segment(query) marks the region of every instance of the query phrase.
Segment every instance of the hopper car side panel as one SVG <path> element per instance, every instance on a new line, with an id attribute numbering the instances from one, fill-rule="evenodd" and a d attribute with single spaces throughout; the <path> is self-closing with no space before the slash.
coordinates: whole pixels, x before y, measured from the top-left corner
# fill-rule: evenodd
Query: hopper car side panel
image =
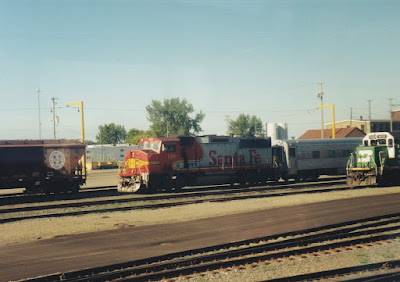
<path id="1" fill-rule="evenodd" d="M 58 140 L 26 141 L 0 141 L 0 188 L 26 188 L 26 192 L 61 192 L 68 191 L 77 192 L 79 189 L 79 185 L 85 184 L 85 177 L 82 173 L 82 166 L 80 161 L 85 152 L 85 145 L 75 140 Z"/>

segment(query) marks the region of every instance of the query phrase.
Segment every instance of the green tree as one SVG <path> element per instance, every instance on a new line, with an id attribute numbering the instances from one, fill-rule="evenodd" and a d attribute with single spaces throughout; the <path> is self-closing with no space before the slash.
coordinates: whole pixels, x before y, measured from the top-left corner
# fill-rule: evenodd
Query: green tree
<path id="1" fill-rule="evenodd" d="M 146 130 L 141 130 L 133 128 L 128 131 L 126 140 L 124 141 L 127 143 L 133 144 L 137 144 L 141 138 L 146 137 L 154 137 L 155 135 L 155 133 L 150 130 L 144 131 Z"/>
<path id="2" fill-rule="evenodd" d="M 194 112 L 193 106 L 184 98 L 181 102 L 179 98 L 172 98 L 170 99 L 166 99 L 162 102 L 156 100 L 152 100 L 152 103 L 146 107 L 148 114 L 147 118 L 151 123 L 150 129 L 158 136 L 172 136 L 196 134 L 202 130 L 200 124 L 206 115 L 201 111 L 192 118 L 189 115 Z"/>
<path id="3" fill-rule="evenodd" d="M 94 145 L 97 143 L 91 140 L 85 140 L 85 145 Z"/>
<path id="4" fill-rule="evenodd" d="M 229 121 L 229 133 L 232 133 L 236 135 L 248 135 L 246 136 L 263 135 L 264 133 L 263 124 L 261 120 L 261 119 L 254 115 L 250 117 L 250 115 L 248 115 L 241 113 L 236 120 L 233 120 Z"/>
<path id="5" fill-rule="evenodd" d="M 264 136 L 265 134 L 265 132 L 262 120 L 258 117 L 254 115 L 253 115 L 250 120 L 250 126 L 249 135 L 255 136 L 256 135 Z"/>
<path id="6" fill-rule="evenodd" d="M 116 125 L 113 123 L 109 123 L 111 124 L 106 124 L 98 126 L 99 132 L 96 137 L 97 143 L 100 144 L 119 144 L 124 142 L 126 138 L 127 134 L 125 129 L 124 126 L 120 125 Z"/>

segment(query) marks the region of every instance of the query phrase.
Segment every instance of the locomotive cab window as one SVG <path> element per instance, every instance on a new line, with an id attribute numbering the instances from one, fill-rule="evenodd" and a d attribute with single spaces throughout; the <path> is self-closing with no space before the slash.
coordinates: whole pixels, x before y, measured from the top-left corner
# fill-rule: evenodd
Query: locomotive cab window
<path id="1" fill-rule="evenodd" d="M 175 144 L 163 144 L 163 151 L 168 152 L 174 152 L 176 151 L 176 147 Z"/>
<path id="2" fill-rule="evenodd" d="M 145 141 L 145 142 L 139 145 L 139 149 L 151 150 L 158 151 L 159 151 L 160 147 L 160 142 L 149 142 Z"/>

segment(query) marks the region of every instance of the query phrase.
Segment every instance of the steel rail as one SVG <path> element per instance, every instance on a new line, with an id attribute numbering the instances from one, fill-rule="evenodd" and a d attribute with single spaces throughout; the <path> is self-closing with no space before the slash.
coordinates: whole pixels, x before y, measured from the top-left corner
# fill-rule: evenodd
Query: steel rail
<path id="1" fill-rule="evenodd" d="M 13 194 L 7 194 L 0 197 L 0 206 L 6 205 L 17 204 L 22 204 L 42 202 L 50 202 L 64 200 L 70 200 L 78 198 L 80 199 L 100 197 L 106 197 L 116 195 L 122 195 L 116 191 L 117 187 L 116 184 L 112 186 L 101 186 L 93 188 L 89 188 L 81 189 L 78 194 L 70 193 L 52 194 L 48 195 L 42 194 L 25 194 L 21 193 Z M 111 195 L 103 195 L 106 193 Z M 101 194 L 99 195 L 92 195 L 94 194 Z"/>
<path id="2" fill-rule="evenodd" d="M 400 237 L 400 233 L 383 236 L 376 236 L 360 239 L 341 242 L 319 246 L 306 248 L 301 248 L 291 251 L 281 252 L 274 254 L 270 254 L 250 255 L 250 257 L 242 258 L 243 256 L 239 250 L 236 257 L 214 262 L 215 258 L 211 258 L 205 262 L 204 261 L 206 257 L 201 258 L 197 258 L 183 262 L 172 262 L 169 264 L 162 264 L 155 267 L 145 266 L 131 270 L 126 270 L 116 271 L 112 273 L 106 273 L 98 275 L 92 275 L 92 277 L 85 277 L 73 279 L 65 279 L 62 281 L 102 281 L 106 280 L 127 281 L 146 281 L 156 279 L 162 279 L 176 277 L 183 275 L 192 275 L 193 273 L 197 273 L 224 268 L 230 268 L 239 265 L 245 265 L 256 264 L 262 261 L 277 259 L 285 257 L 297 256 L 303 254 L 318 252 L 325 248 L 332 249 L 359 244 L 390 239 L 394 236 Z"/>
<path id="3" fill-rule="evenodd" d="M 362 272 L 370 271 L 374 271 L 382 269 L 394 269 L 400 267 L 400 260 L 393 260 L 391 261 L 386 261 L 378 263 L 342 268 L 326 271 L 317 272 L 313 273 L 300 275 L 267 280 L 265 280 L 269 282 L 304 281 L 316 280 L 317 279 L 331 278 L 335 277 L 337 280 L 338 276 L 343 276 L 353 274 L 358 274 Z M 371 275 L 364 275 L 360 277 L 356 278 L 348 279 L 341 279 L 341 281 L 355 282 L 378 281 L 399 281 L 400 275 L 400 271 L 396 271 L 383 274 Z"/>

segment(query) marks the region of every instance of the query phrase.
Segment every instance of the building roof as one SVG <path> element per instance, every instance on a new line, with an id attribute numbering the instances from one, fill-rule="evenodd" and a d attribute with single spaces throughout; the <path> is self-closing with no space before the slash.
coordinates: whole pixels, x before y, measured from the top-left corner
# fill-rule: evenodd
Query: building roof
<path id="1" fill-rule="evenodd" d="M 349 127 L 347 128 L 337 128 L 335 131 L 335 137 L 338 138 L 362 137 L 366 135 L 363 131 L 356 127 Z M 298 139 L 320 139 L 321 137 L 321 130 L 315 129 L 311 130 L 309 130 L 299 137 Z M 332 138 L 332 129 L 324 129 L 324 138 Z"/>

